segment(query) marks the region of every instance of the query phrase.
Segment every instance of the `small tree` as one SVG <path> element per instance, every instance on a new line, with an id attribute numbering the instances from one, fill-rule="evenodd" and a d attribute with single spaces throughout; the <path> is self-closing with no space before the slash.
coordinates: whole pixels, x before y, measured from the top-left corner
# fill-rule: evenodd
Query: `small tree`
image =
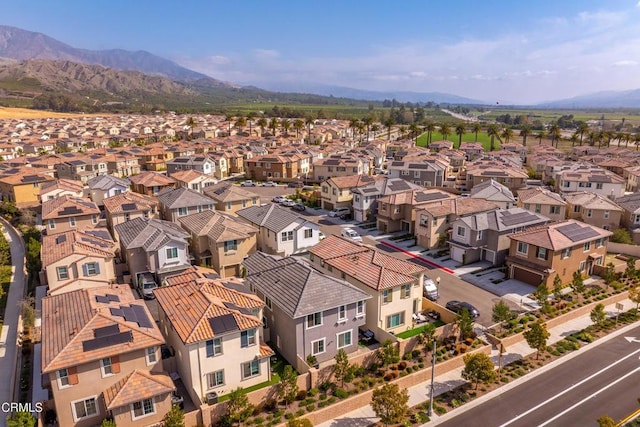
<path id="1" fill-rule="evenodd" d="M 606 319 L 606 315 L 605 308 L 604 304 L 600 303 L 593 308 L 593 309 L 590 313 L 590 318 L 597 326 L 601 326 L 604 322 Z"/>
<path id="2" fill-rule="evenodd" d="M 604 283 L 608 286 L 615 281 L 616 276 L 615 273 L 615 267 L 613 263 L 609 262 L 606 266 L 602 277 L 604 281 Z"/>
<path id="3" fill-rule="evenodd" d="M 115 421 L 111 419 L 106 418 L 104 419 L 103 419 L 100 425 L 100 427 L 117 427 Z M 164 425 L 162 426 L 164 427 Z M 184 427 L 184 424 L 183 425 Z"/>
<path id="4" fill-rule="evenodd" d="M 408 403 L 409 397 L 407 389 L 400 390 L 399 386 L 394 383 L 387 383 L 373 391 L 371 405 L 374 411 L 386 427 L 391 423 L 397 423 L 403 421 L 409 408 Z"/>
<path id="5" fill-rule="evenodd" d="M 584 281 L 580 272 L 581 271 L 575 271 L 573 274 L 571 285 L 574 291 L 580 294 L 584 293 L 585 289 Z"/>
<path id="6" fill-rule="evenodd" d="M 473 328 L 474 322 L 469 312 L 466 308 L 463 308 L 456 318 L 455 323 L 458 328 L 459 328 L 460 332 L 460 336 L 461 340 L 471 337 L 473 333 Z"/>
<path id="7" fill-rule="evenodd" d="M 548 303 L 549 291 L 545 283 L 543 281 L 536 289 L 535 293 L 534 291 L 534 296 L 537 302 L 542 306 L 546 306 Z"/>
<path id="8" fill-rule="evenodd" d="M 384 366 L 395 363 L 399 361 L 399 350 L 391 340 L 385 340 L 381 345 L 377 351 L 376 354 L 377 357 Z"/>
<path id="9" fill-rule="evenodd" d="M 603 415 L 597 419 L 597 424 L 598 422 L 599 427 L 616 427 L 617 425 L 615 421 L 609 416 L 607 415 Z"/>
<path id="10" fill-rule="evenodd" d="M 251 415 L 253 408 L 248 399 L 247 395 L 241 387 L 239 387 L 229 393 L 228 406 L 228 416 L 231 423 L 237 423 L 241 424 Z"/>
<path id="11" fill-rule="evenodd" d="M 419 344 L 424 346 L 425 355 L 428 352 L 432 344 L 435 339 L 436 328 L 434 324 L 428 323 L 423 328 L 422 332 L 418 335 L 417 340 Z"/>
<path id="12" fill-rule="evenodd" d="M 173 405 L 170 411 L 164 416 L 162 427 L 185 427 L 184 413 L 182 409 L 177 405 Z"/>
<path id="13" fill-rule="evenodd" d="M 335 377 L 338 382 L 339 380 L 342 388 L 344 386 L 345 378 L 349 375 L 350 369 L 349 361 L 347 354 L 343 349 L 339 349 L 335 357 L 335 363 L 333 368 Z"/>
<path id="14" fill-rule="evenodd" d="M 612 236 L 610 237 L 610 241 L 615 243 L 632 244 L 633 244 L 633 241 L 630 234 L 628 230 L 621 228 L 619 229 L 614 230 Z"/>
<path id="15" fill-rule="evenodd" d="M 33 296 L 29 296 L 19 302 L 20 307 L 24 326 L 30 328 L 34 326 L 35 322 L 36 314 L 35 303 L 35 299 Z"/>
<path id="16" fill-rule="evenodd" d="M 496 373 L 494 369 L 494 365 L 490 357 L 483 353 L 477 353 L 475 354 L 471 354 L 465 355 L 463 359 L 465 366 L 461 374 L 463 379 L 471 382 L 475 385 L 475 389 L 477 389 L 479 383 L 486 384 L 496 380 Z"/>
<path id="17" fill-rule="evenodd" d="M 637 311 L 640 306 L 640 286 L 635 286 L 637 287 L 630 288 L 629 291 L 629 298 L 632 302 L 636 303 L 636 309 Z"/>
<path id="18" fill-rule="evenodd" d="M 523 333 L 523 335 L 529 346 L 537 351 L 536 355 L 536 359 L 538 359 L 540 352 L 546 349 L 547 341 L 550 335 L 548 331 L 544 322 L 541 319 L 531 325 L 529 329 Z"/>
<path id="19" fill-rule="evenodd" d="M 317 363 L 317 358 L 315 355 L 311 354 L 310 354 L 306 357 L 306 361 L 309 366 L 316 366 L 318 362 Z"/>
<path id="20" fill-rule="evenodd" d="M 554 278 L 553 285 L 553 289 L 554 299 L 558 302 L 561 298 L 562 294 L 561 289 L 562 291 L 562 281 L 559 276 L 560 275 L 556 275 Z"/>
<path id="21" fill-rule="evenodd" d="M 281 376 L 281 379 L 278 385 L 278 394 L 280 399 L 284 400 L 286 409 L 288 408 L 288 404 L 295 399 L 296 395 L 298 392 L 297 375 L 291 365 L 286 365 Z"/>
<path id="22" fill-rule="evenodd" d="M 501 300 L 492 306 L 492 321 L 500 324 L 500 328 L 502 329 L 502 323 L 510 320 L 512 316 L 511 311 L 508 305 Z"/>
<path id="23" fill-rule="evenodd" d="M 11 416 L 7 418 L 7 427 L 34 427 L 36 424 L 36 420 L 32 414 L 28 412 L 22 411 L 14 412 Z"/>
<path id="24" fill-rule="evenodd" d="M 310 420 L 309 420 L 305 418 L 302 419 L 298 418 L 293 418 L 286 422 L 286 427 L 313 427 L 313 425 Z"/>
<path id="25" fill-rule="evenodd" d="M 635 266 L 636 262 L 636 259 L 632 257 L 629 257 L 626 262 L 625 277 L 629 278 L 633 278 L 632 279 L 636 277 L 637 273 Z"/>

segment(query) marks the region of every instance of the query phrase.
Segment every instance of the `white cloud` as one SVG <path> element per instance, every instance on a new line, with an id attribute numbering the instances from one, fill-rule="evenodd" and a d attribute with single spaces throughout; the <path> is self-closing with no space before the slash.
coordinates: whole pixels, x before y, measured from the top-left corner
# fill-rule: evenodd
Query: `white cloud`
<path id="1" fill-rule="evenodd" d="M 613 66 L 622 67 L 630 66 L 634 66 L 638 65 L 638 62 L 633 60 L 621 60 L 613 63 Z"/>

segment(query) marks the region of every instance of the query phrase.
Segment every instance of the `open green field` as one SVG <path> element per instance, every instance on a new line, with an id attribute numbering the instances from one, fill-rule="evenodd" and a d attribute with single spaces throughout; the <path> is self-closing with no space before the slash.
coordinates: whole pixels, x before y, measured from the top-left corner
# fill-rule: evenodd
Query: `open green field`
<path id="1" fill-rule="evenodd" d="M 580 121 L 599 120 L 604 116 L 606 121 L 620 121 L 624 118 L 626 123 L 636 126 L 640 124 L 640 110 L 632 109 L 608 110 L 555 110 L 533 109 L 517 109 L 499 108 L 488 112 L 479 114 L 484 120 L 493 120 L 497 117 L 502 115 L 509 114 L 514 117 L 521 115 L 526 115 L 532 120 L 539 120 L 543 122 L 549 122 L 554 121 L 564 115 L 573 115 L 575 119 Z M 473 113 L 470 115 L 479 115 Z"/>
<path id="2" fill-rule="evenodd" d="M 490 138 L 485 132 L 479 132 L 477 142 L 482 144 L 485 151 L 490 151 Z M 462 142 L 476 142 L 475 133 L 468 132 L 463 135 Z M 428 133 L 424 133 L 418 137 L 417 146 L 427 146 Z M 432 142 L 440 141 L 444 139 L 441 133 L 437 132 L 433 132 L 431 138 Z M 448 140 L 454 142 L 454 147 L 459 148 L 458 144 L 459 136 L 455 134 L 448 135 Z M 500 146 L 499 140 L 495 137 L 494 145 L 494 149 L 498 150 Z M 531 140 L 530 136 L 527 141 Z"/>

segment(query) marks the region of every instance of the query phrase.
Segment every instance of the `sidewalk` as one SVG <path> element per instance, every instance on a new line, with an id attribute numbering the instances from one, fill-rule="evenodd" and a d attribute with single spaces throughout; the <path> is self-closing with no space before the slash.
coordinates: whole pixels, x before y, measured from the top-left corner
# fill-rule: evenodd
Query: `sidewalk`
<path id="1" fill-rule="evenodd" d="M 318 427 L 363 427 L 378 421 L 372 408 L 368 405 L 341 416 L 333 420 L 318 425 Z M 584 316 L 565 323 L 556 327 L 549 329 L 550 336 L 548 341 L 549 345 L 556 343 L 572 333 L 583 329 L 593 323 L 588 314 Z M 437 396 L 466 382 L 461 377 L 462 367 L 442 375 L 436 376 L 434 386 L 434 394 Z M 528 345 L 525 340 L 507 348 L 502 358 L 503 365 L 515 361 L 535 352 Z M 430 380 L 429 380 L 408 389 L 409 395 L 409 406 L 414 406 L 424 402 L 429 399 Z M 445 415 L 447 418 L 471 407 L 473 401 Z M 635 307 L 635 303 L 627 299 L 622 302 L 625 311 Z M 605 307 L 607 314 L 613 317 L 617 312 L 614 304 Z M 554 363 L 563 363 L 572 358 L 573 352 L 553 362 Z M 494 349 L 491 354 L 492 359 L 497 366 L 499 354 L 498 349 Z M 514 382 L 499 388 L 497 393 L 507 391 L 506 386 L 510 388 L 518 384 Z M 605 341 L 606 337 L 580 349 L 588 349 Z M 543 367 L 526 376 L 520 378 L 524 381 L 538 374 Z M 436 425 L 441 417 L 434 414 L 431 422 L 424 425 Z M 491 394 L 477 399 L 479 401 L 490 398 Z"/>

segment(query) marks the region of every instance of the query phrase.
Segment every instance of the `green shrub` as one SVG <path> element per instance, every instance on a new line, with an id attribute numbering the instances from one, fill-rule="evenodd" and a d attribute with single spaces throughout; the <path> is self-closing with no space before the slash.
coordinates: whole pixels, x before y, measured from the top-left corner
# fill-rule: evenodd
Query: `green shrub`
<path id="1" fill-rule="evenodd" d="M 426 423 L 430 421 L 430 419 L 427 413 L 423 411 L 419 411 L 416 416 L 417 420 L 421 423 Z"/>
<path id="2" fill-rule="evenodd" d="M 314 387 L 312 388 L 308 391 L 308 393 L 310 396 L 314 396 L 318 394 L 318 389 Z"/>
<path id="3" fill-rule="evenodd" d="M 424 368 L 424 363 L 420 362 L 418 365 L 419 368 L 422 369 Z"/>
<path id="4" fill-rule="evenodd" d="M 315 406 L 314 404 L 310 404 L 305 407 L 308 413 L 309 412 L 313 412 L 315 410 Z"/>
<path id="5" fill-rule="evenodd" d="M 292 413 L 286 413 L 285 415 L 285 419 L 289 420 L 294 418 L 296 416 Z"/>
<path id="6" fill-rule="evenodd" d="M 302 401 L 300 400 L 305 400 L 307 396 L 307 391 L 305 390 L 299 390 L 296 396 L 296 400 Z"/>
<path id="7" fill-rule="evenodd" d="M 330 397 L 327 401 L 328 404 L 332 404 L 336 402 L 336 397 L 332 397 L 334 396 Z"/>
<path id="8" fill-rule="evenodd" d="M 301 417 L 305 414 L 305 410 L 304 409 L 300 409 L 295 413 L 296 417 Z"/>
<path id="9" fill-rule="evenodd" d="M 457 408 L 457 407 L 461 406 L 462 403 L 456 399 L 452 399 L 451 401 L 451 405 L 453 408 Z"/>
<path id="10" fill-rule="evenodd" d="M 446 408 L 439 405 L 434 405 L 434 410 L 438 415 L 442 415 L 446 413 L 447 412 Z"/>
<path id="11" fill-rule="evenodd" d="M 419 357 L 420 355 L 420 350 L 416 349 L 414 349 L 411 353 L 411 354 L 414 359 Z"/>
<path id="12" fill-rule="evenodd" d="M 335 388 L 334 395 L 337 397 L 341 399 L 348 397 L 348 392 L 343 389 L 339 388 L 337 388 L 336 390 Z"/>

